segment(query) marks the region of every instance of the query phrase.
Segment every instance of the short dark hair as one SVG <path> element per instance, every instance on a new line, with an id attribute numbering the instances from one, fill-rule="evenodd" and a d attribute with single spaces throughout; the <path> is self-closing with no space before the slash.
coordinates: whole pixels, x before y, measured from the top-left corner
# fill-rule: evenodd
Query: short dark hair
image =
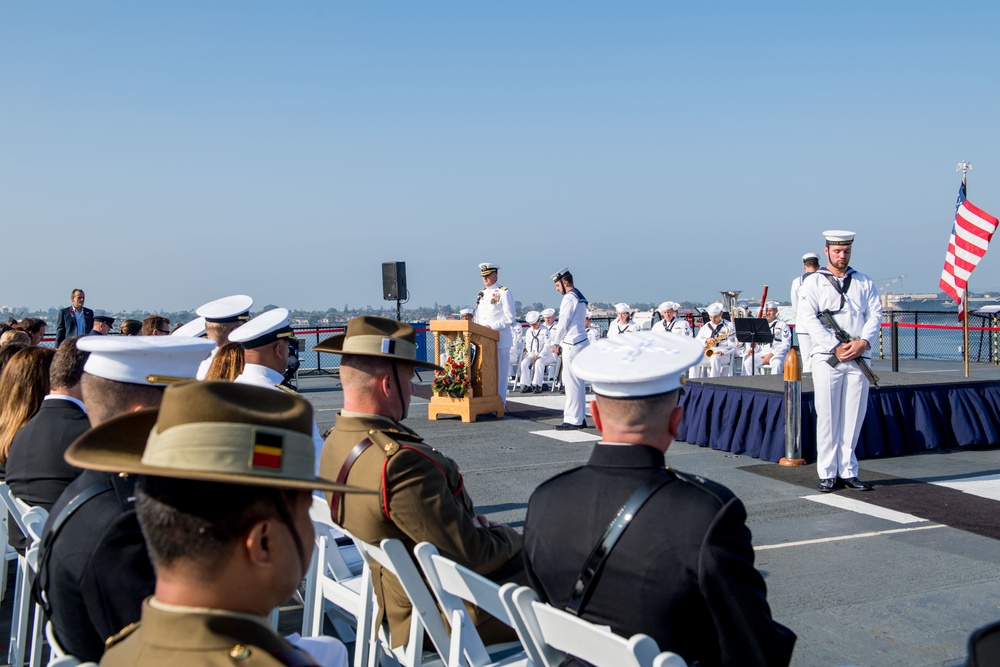
<path id="1" fill-rule="evenodd" d="M 93 423 L 101 423 L 113 417 L 129 411 L 136 406 L 155 407 L 160 404 L 165 387 L 161 386 L 120 382 L 99 377 L 85 372 L 80 383 L 84 394 L 84 402 Z"/>
<path id="2" fill-rule="evenodd" d="M 815 268 L 819 268 L 819 260 L 816 258 L 809 258 L 803 261 L 804 266 Z"/>
<path id="3" fill-rule="evenodd" d="M 169 329 L 170 324 L 170 320 L 164 317 L 156 315 L 152 315 L 145 318 L 142 323 L 142 331 L 141 335 L 146 336 L 151 335 L 154 330 L 159 329 L 162 325 L 166 325 Z"/>
<path id="4" fill-rule="evenodd" d="M 85 295 L 85 291 L 79 288 L 74 288 L 71 292 L 71 298 L 78 292 Z"/>
<path id="5" fill-rule="evenodd" d="M 280 518 L 279 503 L 291 512 L 295 499 L 305 491 L 147 476 L 139 476 L 136 487 L 136 512 L 154 567 L 169 566 L 181 560 L 192 562 L 203 574 L 213 574 L 224 564 L 233 546 L 257 521 Z"/>
<path id="6" fill-rule="evenodd" d="M 90 353 L 82 351 L 77 348 L 76 343 L 79 337 L 71 337 L 66 339 L 59 345 L 53 358 L 49 373 L 50 389 L 74 387 L 81 382 L 84 366 Z"/>
<path id="7" fill-rule="evenodd" d="M 574 282 L 573 276 L 571 272 L 567 272 L 562 274 L 559 279 L 560 281 L 564 280 L 573 286 Z"/>
<path id="8" fill-rule="evenodd" d="M 30 334 L 36 334 L 48 325 L 43 319 L 27 317 L 20 321 L 19 326 L 22 330 Z"/>

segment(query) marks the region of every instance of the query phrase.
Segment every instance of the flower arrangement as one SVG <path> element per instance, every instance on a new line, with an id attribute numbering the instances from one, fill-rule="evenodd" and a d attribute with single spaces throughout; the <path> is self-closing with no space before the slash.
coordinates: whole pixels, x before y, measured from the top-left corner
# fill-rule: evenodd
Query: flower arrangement
<path id="1" fill-rule="evenodd" d="M 435 393 L 456 398 L 463 398 L 470 389 L 468 344 L 463 336 L 458 336 L 455 340 L 447 341 L 444 346 L 444 352 L 446 359 L 443 365 L 445 371 L 436 371 L 432 387 Z"/>

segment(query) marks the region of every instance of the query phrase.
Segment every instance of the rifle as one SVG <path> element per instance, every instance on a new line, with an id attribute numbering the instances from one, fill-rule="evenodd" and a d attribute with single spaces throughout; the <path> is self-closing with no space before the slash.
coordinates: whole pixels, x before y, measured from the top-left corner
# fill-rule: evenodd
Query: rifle
<path id="1" fill-rule="evenodd" d="M 828 308 L 817 314 L 818 318 L 823 325 L 832 331 L 840 343 L 846 343 L 859 340 L 861 339 L 857 337 L 852 337 L 845 331 L 840 326 L 835 320 L 832 312 Z M 874 387 L 878 388 L 879 384 L 879 380 L 863 357 L 859 357 L 854 359 L 863 373 Z M 827 362 L 831 367 L 835 367 L 841 362 L 833 352 L 827 360 Z"/>

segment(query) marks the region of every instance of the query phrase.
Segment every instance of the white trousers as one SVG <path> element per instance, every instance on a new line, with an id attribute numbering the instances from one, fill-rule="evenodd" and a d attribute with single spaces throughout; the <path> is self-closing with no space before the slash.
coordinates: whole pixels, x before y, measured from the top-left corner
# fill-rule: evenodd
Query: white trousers
<path id="1" fill-rule="evenodd" d="M 854 361 L 839 363 L 835 368 L 826 363 L 827 355 L 818 353 L 813 360 L 812 371 L 817 428 L 816 442 L 817 448 L 817 472 L 820 479 L 857 477 L 859 468 L 855 452 L 856 445 L 866 412 L 869 389 L 869 381 Z"/>
<path id="2" fill-rule="evenodd" d="M 520 364 L 520 387 L 531 386 L 542 386 L 544 379 L 544 367 L 545 369 L 544 357 L 540 357 L 534 361 L 530 356 L 525 355 Z"/>
<path id="3" fill-rule="evenodd" d="M 498 363 L 497 367 L 498 385 L 498 393 L 502 401 L 506 403 L 506 398 L 509 379 L 508 375 L 510 366 L 510 346 L 498 346 Z"/>
<path id="4" fill-rule="evenodd" d="M 774 356 L 769 363 L 764 363 L 762 358 L 771 352 L 758 350 L 751 354 L 745 355 L 742 361 L 742 374 L 746 376 L 750 375 L 754 372 L 759 375 L 763 374 L 764 367 L 770 369 L 772 374 L 780 375 L 783 373 L 784 361 L 783 357 Z"/>
<path id="5" fill-rule="evenodd" d="M 563 421 L 575 425 L 584 424 L 586 416 L 586 403 L 585 382 L 573 372 L 573 358 L 589 345 L 589 338 L 575 345 L 561 345 L 562 359 L 562 381 L 566 397 Z"/>
<path id="6" fill-rule="evenodd" d="M 802 373 L 812 372 L 812 363 L 811 354 L 812 348 L 811 339 L 809 335 L 798 332 L 797 337 L 798 337 L 799 351 L 802 363 Z"/>
<path id="7" fill-rule="evenodd" d="M 710 357 L 705 357 L 695 366 L 691 370 L 695 378 L 709 377 L 707 378 L 727 377 L 732 375 L 732 352 L 728 353 L 715 353 Z"/>

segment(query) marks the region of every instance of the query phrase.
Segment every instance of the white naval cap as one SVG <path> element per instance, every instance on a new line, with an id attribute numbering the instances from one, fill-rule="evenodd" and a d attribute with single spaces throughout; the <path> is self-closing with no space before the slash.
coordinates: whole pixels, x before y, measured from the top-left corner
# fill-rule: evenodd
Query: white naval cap
<path id="1" fill-rule="evenodd" d="M 199 317 L 173 330 L 172 335 L 182 337 L 188 337 L 197 338 L 205 335 L 206 331 L 206 321 L 204 317 Z"/>
<path id="2" fill-rule="evenodd" d="M 808 252 L 810 253 L 805 253 L 802 257 L 802 261 L 805 262 L 808 260 L 812 259 L 818 261 L 819 258 L 817 254 L 812 252 Z"/>
<path id="3" fill-rule="evenodd" d="M 627 336 L 617 336 L 602 339 L 584 349 L 573 360 L 573 371 L 576 376 L 591 384 L 596 395 L 612 398 L 635 398 L 659 395 L 675 390 L 681 386 L 683 373 L 702 359 L 704 355 L 704 347 L 697 339 L 681 336 L 665 336 L 655 332 L 646 331 Z"/>
<path id="4" fill-rule="evenodd" d="M 662 312 L 668 310 L 674 310 L 674 305 L 672 301 L 665 301 L 660 303 L 656 310 Z"/>
<path id="5" fill-rule="evenodd" d="M 229 334 L 229 341 L 242 344 L 245 349 L 256 348 L 276 341 L 281 338 L 294 338 L 294 333 L 289 324 L 288 315 L 288 310 L 283 308 L 276 308 L 263 313 L 237 328 Z"/>
<path id="6" fill-rule="evenodd" d="M 780 302 L 776 300 L 767 300 L 764 305 L 765 309 L 776 309 L 780 307 Z"/>
<path id="7" fill-rule="evenodd" d="M 570 273 L 568 266 L 563 268 L 559 270 L 555 273 L 550 276 L 550 281 L 556 282 L 560 280 L 564 276 Z"/>
<path id="8" fill-rule="evenodd" d="M 459 311 L 460 316 L 461 315 L 470 315 L 474 314 L 474 313 L 473 309 L 469 308 L 464 308 Z"/>
<path id="9" fill-rule="evenodd" d="M 540 317 L 540 312 L 532 310 L 525 314 L 525 322 L 530 325 L 532 325 L 538 322 Z"/>
<path id="10" fill-rule="evenodd" d="M 196 377 L 199 365 L 215 347 L 214 341 L 186 336 L 117 336 L 113 337 L 89 336 L 77 340 L 77 348 L 90 354 L 84 366 L 84 371 L 97 377 L 125 383 L 145 385 L 166 385 L 181 379 L 192 379 Z"/>
<path id="11" fill-rule="evenodd" d="M 823 234 L 828 245 L 849 245 L 853 244 L 855 236 L 855 232 L 843 230 L 825 230 Z"/>
<path id="12" fill-rule="evenodd" d="M 586 312 L 585 318 L 588 319 L 593 319 L 594 314 L 593 311 L 592 311 L 588 309 Z"/>
<path id="13" fill-rule="evenodd" d="M 630 312 L 630 306 L 626 303 L 615 303 L 615 309 L 616 313 Z"/>
<path id="14" fill-rule="evenodd" d="M 228 323 L 226 322 L 246 321 L 250 319 L 249 311 L 253 304 L 253 299 L 246 295 L 232 295 L 209 302 L 196 309 L 196 314 L 205 318 L 206 322 Z"/>
<path id="15" fill-rule="evenodd" d="M 498 271 L 499 265 L 492 263 L 480 263 L 479 266 L 481 276 L 486 276 L 494 272 Z"/>
<path id="16" fill-rule="evenodd" d="M 554 317 L 555 315 L 555 310 L 552 308 L 547 308 L 543 310 L 540 313 L 542 317 Z"/>
<path id="17" fill-rule="evenodd" d="M 723 307 L 721 303 L 715 302 L 706 307 L 706 312 L 711 316 L 718 315 L 723 312 Z"/>

